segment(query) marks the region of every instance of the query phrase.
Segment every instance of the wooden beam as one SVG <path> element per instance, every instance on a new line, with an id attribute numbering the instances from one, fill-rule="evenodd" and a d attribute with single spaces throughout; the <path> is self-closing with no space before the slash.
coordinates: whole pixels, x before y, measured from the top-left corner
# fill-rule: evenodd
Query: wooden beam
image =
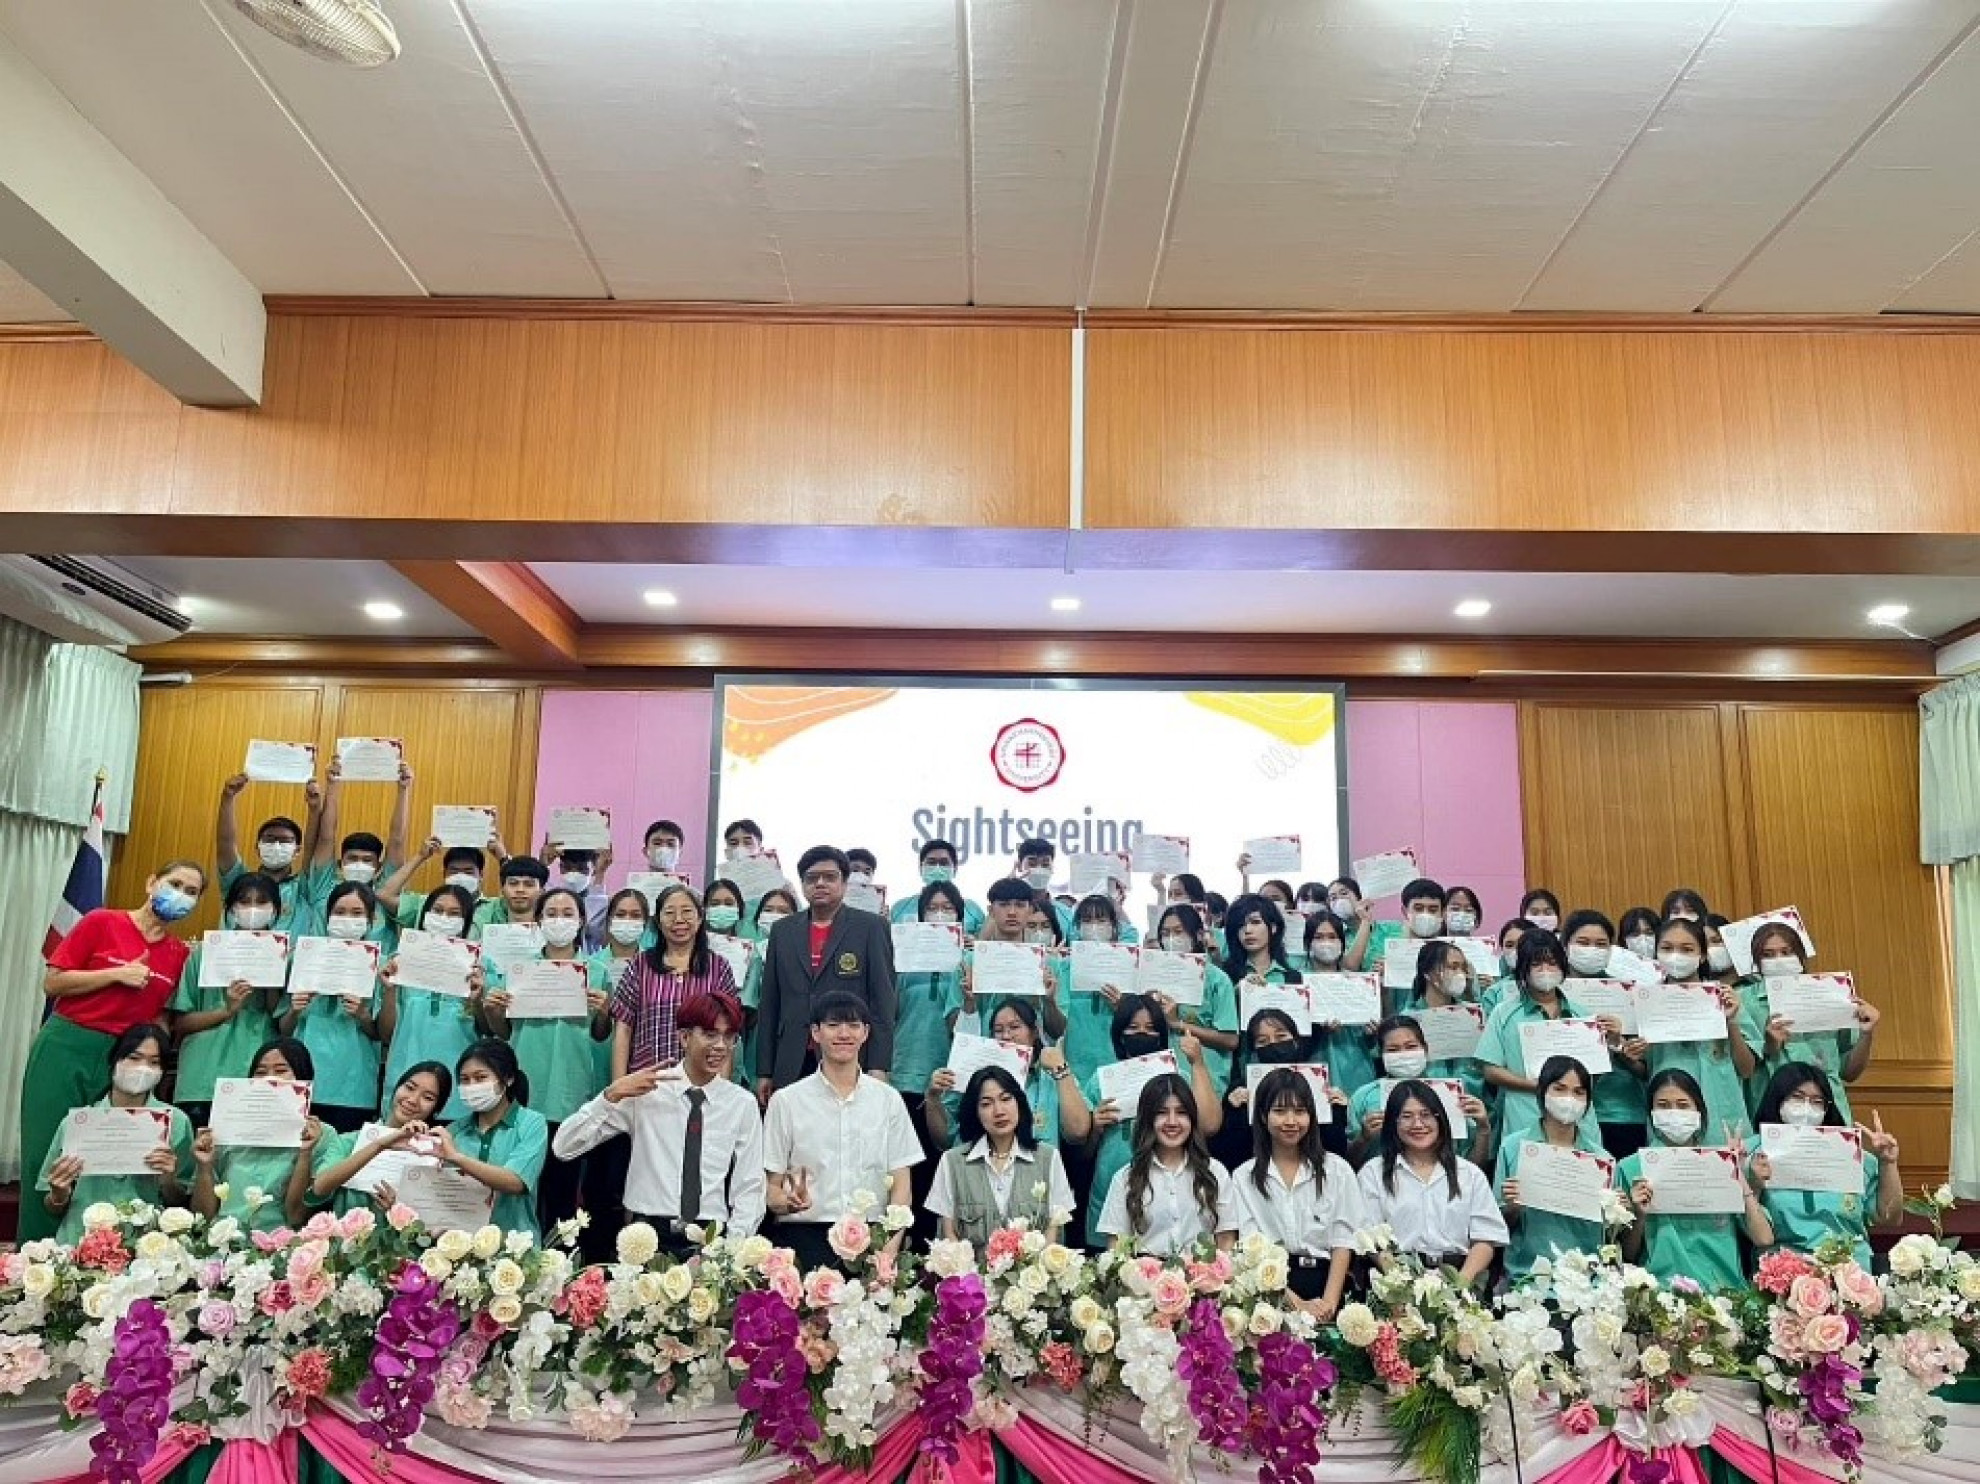
<path id="1" fill-rule="evenodd" d="M 496 644 L 501 650 L 523 665 L 551 669 L 579 669 L 580 622 L 570 608 L 524 564 L 505 562 L 463 562 L 404 560 L 391 562 L 393 568 Z"/>

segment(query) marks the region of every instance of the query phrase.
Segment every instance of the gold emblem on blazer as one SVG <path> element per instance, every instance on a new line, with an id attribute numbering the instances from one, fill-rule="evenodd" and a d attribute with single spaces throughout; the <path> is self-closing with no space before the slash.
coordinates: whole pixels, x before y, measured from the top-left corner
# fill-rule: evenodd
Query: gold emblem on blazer
<path id="1" fill-rule="evenodd" d="M 848 977 L 856 975 L 860 972 L 860 966 L 857 954 L 850 952 L 842 952 L 837 961 L 837 971 L 840 976 Z"/>

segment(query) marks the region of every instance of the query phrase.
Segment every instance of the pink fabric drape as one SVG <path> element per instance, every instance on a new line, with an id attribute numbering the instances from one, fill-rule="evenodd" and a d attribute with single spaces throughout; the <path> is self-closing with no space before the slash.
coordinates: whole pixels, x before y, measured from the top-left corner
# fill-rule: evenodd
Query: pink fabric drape
<path id="1" fill-rule="evenodd" d="M 1831 1477 L 1769 1449 L 1764 1443 L 1753 1442 L 1721 1425 L 1714 1432 L 1709 1445 L 1731 1465 L 1750 1479 L 1766 1484 L 1773 1484 L 1777 1473 L 1780 1484 L 1836 1484 Z"/>
<path id="2" fill-rule="evenodd" d="M 227 1442 L 222 1449 L 207 1484 L 294 1484 L 299 1474 L 298 1441 L 291 1429 L 280 1434 L 272 1445 L 241 1440 Z"/>
<path id="3" fill-rule="evenodd" d="M 1636 1456 L 1611 1435 L 1601 1444 L 1542 1478 L 1537 1484 L 1608 1484 L 1614 1480 L 1627 1481 L 1630 1462 Z M 1669 1467 L 1671 1484 L 1706 1484 L 1703 1468 L 1696 1451 L 1686 1448 L 1657 1449 L 1650 1457 Z"/>
<path id="4" fill-rule="evenodd" d="M 998 1429 L 997 1437 L 1026 1468 L 1046 1484 L 1148 1484 L 1144 1476 L 1127 1470 L 1028 1418 L 1021 1417 L 1012 1425 Z"/>
<path id="5" fill-rule="evenodd" d="M 142 1469 L 142 1484 L 157 1484 L 181 1464 L 194 1450 L 195 1445 L 188 1441 L 176 1440 L 169 1434 L 162 1440 L 152 1458 Z M 93 1470 L 54 1482 L 56 1484 L 101 1484 L 101 1476 Z"/>

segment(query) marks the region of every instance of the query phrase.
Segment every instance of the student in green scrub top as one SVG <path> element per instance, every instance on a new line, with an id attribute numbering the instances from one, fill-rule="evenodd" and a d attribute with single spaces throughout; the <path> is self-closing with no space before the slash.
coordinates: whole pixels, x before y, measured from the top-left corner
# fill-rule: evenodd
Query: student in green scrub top
<path id="1" fill-rule="evenodd" d="M 511 1020 L 507 1013 L 510 999 L 502 970 L 491 964 L 487 969 L 486 1021 L 491 1035 L 510 1044 L 533 1092 L 533 1112 L 547 1123 L 552 1138 L 558 1125 L 607 1085 L 598 1077 L 595 1044 L 611 1042 L 615 1028 L 607 992 L 586 985 L 586 1013 L 574 1016 Z M 542 960 L 583 963 L 579 942 L 584 922 L 584 903 L 575 892 L 560 887 L 543 893 L 534 901 L 535 919 L 543 934 Z M 583 1157 L 572 1162 L 552 1158 L 544 1165 L 538 1196 L 540 1228 L 547 1228 L 576 1214 L 584 1164 Z"/>
<path id="2" fill-rule="evenodd" d="M 1556 934 L 1533 927 L 1520 940 L 1512 978 L 1516 990 L 1490 1014 L 1477 1054 L 1487 1082 L 1499 1090 L 1502 1147 L 1529 1131 L 1541 1118 L 1536 1081 L 1529 1076 L 1520 1028 L 1527 1023 L 1580 1017 L 1581 1013 L 1560 990 L 1566 977 L 1564 948 Z M 1620 1019 L 1610 1014 L 1598 1017 L 1615 1065 L 1642 1074 L 1643 1062 L 1626 1058 Z"/>
<path id="3" fill-rule="evenodd" d="M 1199 875 L 1183 871 L 1170 878 L 1156 872 L 1151 878 L 1151 885 L 1160 901 L 1169 906 L 1190 907 L 1204 924 L 1204 936 L 1209 946 L 1200 950 L 1219 960 L 1226 953 L 1221 930 L 1223 912 L 1213 906 L 1212 897 Z M 1161 927 L 1158 918 L 1151 936 L 1151 943 L 1159 940 Z"/>
<path id="4" fill-rule="evenodd" d="M 277 882 L 279 901 L 275 928 L 284 931 L 309 932 L 306 921 L 297 917 L 302 908 L 300 863 L 306 863 L 315 846 L 323 791 L 314 780 L 305 786 L 307 825 L 301 825 L 287 816 L 273 816 L 260 825 L 255 835 L 258 870 Z M 237 800 L 250 781 L 244 772 L 228 778 L 222 785 L 215 824 L 215 863 L 219 870 L 218 885 L 223 892 L 248 869 L 240 854 L 237 815 Z"/>
<path id="5" fill-rule="evenodd" d="M 352 1132 L 372 1118 L 380 1100 L 380 988 L 375 978 L 369 995 L 342 997 L 295 994 L 277 1020 L 278 1035 L 296 1035 L 309 1050 L 317 1070 L 313 1085 L 312 1109 L 336 1132 Z M 323 931 L 334 940 L 367 942 L 383 916 L 368 886 L 344 881 L 333 888 L 327 900 Z"/>
<path id="6" fill-rule="evenodd" d="M 65 1155 L 60 1134 L 50 1147 L 34 1189 L 42 1193 L 44 1210 L 60 1221 L 54 1239 L 71 1246 L 83 1237 L 82 1212 L 95 1203 L 121 1204 L 141 1200 L 154 1206 L 183 1205 L 192 1176 L 192 1130 L 184 1112 L 151 1096 L 161 1078 L 168 1045 L 165 1035 L 155 1024 L 133 1025 L 118 1038 L 110 1053 L 108 1093 L 89 1107 L 151 1110 L 166 1120 L 166 1141 L 146 1156 L 147 1173 L 140 1175 L 91 1175 L 83 1157 Z"/>
<path id="7" fill-rule="evenodd" d="M 1091 1249 L 1104 1250 L 1111 1240 L 1098 1229 L 1106 1195 L 1115 1177 L 1131 1160 L 1135 1109 L 1124 1109 L 1110 1099 L 1101 1099 L 1097 1071 L 1088 1078 L 1081 1092 L 1093 1111 L 1086 1145 L 1094 1167 L 1090 1189 L 1083 1193 L 1086 1211 L 1086 1242 Z M 1171 1049 L 1169 1022 L 1154 998 L 1128 993 L 1115 1006 L 1112 1041 L 1117 1061 Z M 1203 1046 L 1187 1027 L 1178 1030 L 1178 1057 L 1186 1067 L 1196 1107 L 1202 1111 L 1201 1130 L 1206 1139 L 1215 1135 L 1222 1125 L 1222 1105 L 1207 1068 Z"/>
<path id="8" fill-rule="evenodd" d="M 397 983 L 395 959 L 383 967 L 378 1025 L 387 1047 L 384 1087 L 395 1087 L 410 1066 L 430 1059 L 451 1066 L 480 1033 L 485 977 L 480 967 L 470 972 L 470 993 L 465 999 Z M 421 930 L 446 938 L 464 937 L 477 899 L 463 887 L 449 883 L 423 899 L 423 915 L 414 921 Z M 442 1107 L 439 1117 L 452 1120 L 466 1111 L 456 1092 Z"/>
<path id="9" fill-rule="evenodd" d="M 1748 997 L 1751 1020 L 1762 1024 L 1760 1078 L 1748 1082 L 1755 1098 L 1766 1077 L 1785 1065 L 1796 1062 L 1819 1066 L 1828 1078 L 1830 1098 L 1845 1123 L 1852 1117 L 1846 1085 L 1859 1079 L 1872 1060 L 1872 1042 L 1881 1017 L 1877 1008 L 1860 1000 L 1857 1005 L 1857 1027 L 1853 1030 L 1796 1034 L 1789 1020 L 1769 1015 L 1765 988 L 1769 979 L 1803 974 L 1802 943 L 1794 929 L 1786 923 L 1767 923 L 1754 932 L 1750 947 L 1759 973 L 1740 986 Z"/>
<path id="10" fill-rule="evenodd" d="M 672 819 L 658 819 L 648 825 L 642 837 L 642 848 L 647 867 L 656 872 L 676 873 L 680 871 L 685 837 L 682 827 Z"/>
<path id="11" fill-rule="evenodd" d="M 489 1188 L 495 1196 L 491 1222 L 506 1231 L 540 1236 L 536 1196 L 551 1137 L 546 1119 L 528 1107 L 529 1083 L 507 1041 L 484 1039 L 471 1046 L 456 1063 L 456 1095 L 471 1111 L 440 1131 L 436 1153 L 443 1165 L 450 1165 Z"/>
<path id="12" fill-rule="evenodd" d="M 1064 947 L 1060 921 L 1054 904 L 1047 895 L 1016 878 L 1003 878 L 993 883 L 988 894 L 989 910 L 978 940 L 1023 943 L 1049 951 L 1041 970 L 1042 1003 L 1039 1008 L 1045 1034 L 1056 1041 L 1064 1038 L 1070 1029 L 1066 1006 L 1069 999 L 1070 967 L 1064 955 L 1051 956 L 1052 950 Z M 974 950 L 966 951 L 960 978 L 961 999 L 957 1023 L 965 1030 L 975 1030 L 992 1017 L 1003 1000 L 979 1000 L 973 989 Z"/>
<path id="13" fill-rule="evenodd" d="M 1670 1063 L 1691 1067 L 1694 1053 L 1705 1053 L 1702 1046 L 1683 1051 L 1675 1047 L 1654 1048 L 1636 1038 L 1626 1038 L 1623 1044 L 1624 1058 L 1608 1072 L 1595 1076 L 1594 1115 L 1599 1124 L 1603 1146 L 1617 1160 L 1641 1148 L 1645 1139 L 1644 1073 L 1655 1068 L 1650 1055 L 1660 1050 Z M 1569 979 L 1605 977 L 1609 955 L 1614 943 L 1614 929 L 1605 915 L 1590 908 L 1573 912 L 1560 931 Z"/>
<path id="14" fill-rule="evenodd" d="M 1315 1026 L 1314 1057 L 1328 1065 L 1331 1084 L 1350 1096 L 1375 1076 L 1372 1025 L 1342 1025 L 1331 1021 Z M 1354 941 L 1347 923 L 1328 912 L 1320 912 L 1304 921 L 1306 974 L 1313 975 L 1347 972 L 1342 967 Z"/>
<path id="15" fill-rule="evenodd" d="M 397 1191 L 387 1182 L 380 1182 L 371 1196 L 346 1187 L 377 1155 L 404 1145 L 408 1139 L 424 1140 L 432 1137 L 439 1111 L 452 1093 L 452 1072 L 439 1062 L 427 1061 L 409 1067 L 386 1097 L 382 1120 L 387 1136 L 371 1143 L 359 1145 L 359 1130 L 326 1135 L 315 1163 L 310 1195 L 311 1205 L 329 1204 L 340 1215 L 368 1201 L 385 1210 L 397 1201 Z"/>
<path id="16" fill-rule="evenodd" d="M 308 1197 L 319 1146 L 325 1135 L 325 1125 L 313 1115 L 307 1119 L 299 1148 L 216 1144 L 211 1128 L 200 1128 L 191 1148 L 195 1169 L 190 1204 L 195 1213 L 210 1219 L 224 1216 L 235 1218 L 244 1230 L 270 1232 L 285 1226 L 297 1228 L 306 1220 Z M 298 1039 L 277 1037 L 258 1050 L 246 1070 L 246 1077 L 292 1083 L 311 1083 L 315 1071 L 308 1050 Z M 255 1202 L 249 1193 L 258 1190 L 262 1198 Z"/>
<path id="17" fill-rule="evenodd" d="M 1091 1111 L 1060 1047 L 1045 1044 L 1035 1003 L 1009 998 L 1000 1004 L 992 1018 L 989 1035 L 998 1042 L 1023 1048 L 1029 1053 L 1031 1070 L 1024 1086 L 1039 1143 L 1083 1145 L 1091 1129 Z M 922 1120 L 936 1156 L 953 1144 L 960 1121 L 960 1097 L 953 1073 L 943 1066 L 931 1074 Z"/>
<path id="18" fill-rule="evenodd" d="M 1406 938 L 1427 941 L 1444 935 L 1446 890 L 1434 880 L 1419 878 L 1407 883 L 1400 895 L 1403 916 L 1399 922 L 1377 921 L 1366 940 L 1357 933 L 1344 961 L 1349 971 L 1381 973 L 1392 942 Z"/>
<path id="19" fill-rule="evenodd" d="M 734 882 L 719 877 L 709 883 L 702 900 L 704 926 L 712 943 L 719 938 L 731 938 L 754 946 L 745 980 L 734 985 L 737 1002 L 744 1012 L 745 1026 L 733 1056 L 733 1078 L 752 1092 L 755 1086 L 756 1038 L 756 1009 L 761 1005 L 762 939 L 745 907 L 742 891 Z M 643 946 L 650 948 L 657 937 L 651 928 Z"/>
<path id="20" fill-rule="evenodd" d="M 798 911 L 798 900 L 793 890 L 782 886 L 771 889 L 762 896 L 748 914 L 752 941 L 765 943 L 776 923 Z"/>
<path id="21" fill-rule="evenodd" d="M 1720 1040 L 1654 1044 L 1647 1047 L 1647 1064 L 1652 1075 L 1672 1070 L 1683 1071 L 1696 1082 L 1708 1107 L 1720 1110 L 1721 1121 L 1732 1123 L 1739 1138 L 1747 1132 L 1746 1088 L 1759 1063 L 1753 1047 L 1759 1040 L 1758 1027 L 1740 990 L 1700 977 L 1708 945 L 1704 926 L 1683 918 L 1663 924 L 1658 937 L 1657 961 L 1669 982 L 1713 988 L 1724 1010 L 1725 1036 Z"/>
<path id="22" fill-rule="evenodd" d="M 1617 921 L 1617 941 L 1626 950 L 1647 961 L 1654 961 L 1657 932 L 1662 921 L 1652 908 L 1637 905 L 1626 910 Z"/>
<path id="23" fill-rule="evenodd" d="M 1489 1015 L 1509 996 L 1518 994 L 1517 985 L 1513 977 L 1516 966 L 1518 945 L 1526 933 L 1534 928 L 1525 918 L 1513 918 L 1502 925 L 1497 936 L 1498 955 L 1497 970 L 1490 982 L 1479 989 L 1479 1002 Z"/>
<path id="24" fill-rule="evenodd" d="M 1445 932 L 1451 936 L 1466 937 L 1477 936 L 1483 920 L 1482 907 L 1477 893 L 1469 886 L 1455 885 L 1447 888 L 1444 924 Z"/>
<path id="25" fill-rule="evenodd" d="M 1274 900 L 1261 894 L 1241 895 L 1229 908 L 1224 918 L 1222 938 L 1227 950 L 1221 967 L 1234 984 L 1247 981 L 1261 985 L 1298 985 L 1303 977 L 1288 963 L 1287 922 L 1283 909 Z"/>
<path id="26" fill-rule="evenodd" d="M 194 947 L 168 1006 L 178 1053 L 174 1095 L 194 1126 L 204 1126 L 216 1078 L 233 1075 L 255 1050 L 276 1034 L 274 1014 L 281 1001 L 281 985 L 257 987 L 240 980 L 224 987 L 200 988 L 203 948 Z M 237 875 L 224 894 L 223 925 L 231 931 L 272 930 L 277 913 L 278 884 L 266 874 L 252 872 Z"/>
<path id="27" fill-rule="evenodd" d="M 352 882 L 375 889 L 405 857 L 409 830 L 410 795 L 414 779 L 410 766 L 401 761 L 387 841 L 365 830 L 341 835 L 343 786 L 340 760 L 333 757 L 326 771 L 321 815 L 317 823 L 315 847 L 307 859 L 300 888 L 302 899 L 318 923 L 327 915 L 329 894 L 341 882 Z M 390 909 L 376 914 L 367 938 L 380 944 L 382 952 L 389 955 L 396 947 L 396 927 Z"/>
<path id="28" fill-rule="evenodd" d="M 956 971 L 944 973 L 897 973 L 897 1010 L 891 1080 L 904 1097 L 911 1117 L 920 1125 L 924 1095 L 928 1092 L 932 1075 L 947 1062 L 955 1019 L 962 1006 L 960 965 Z M 925 886 L 914 903 L 918 921 L 960 927 L 964 917 L 964 899 L 953 883 L 941 882 Z M 940 1148 L 936 1146 L 916 1172 L 926 1167 L 932 1180 L 932 1168 Z"/>
<path id="29" fill-rule="evenodd" d="M 534 922 L 537 904 L 548 888 L 550 869 L 541 859 L 529 856 L 505 856 L 500 853 L 500 841 L 498 836 L 494 843 L 498 852 L 500 886 L 498 896 L 483 901 L 478 908 L 469 935 L 471 939 L 479 939 L 482 929 L 490 925 Z M 579 903 L 581 916 L 584 909 L 584 898 L 573 891 Z"/>
<path id="30" fill-rule="evenodd" d="M 1686 887 L 1678 887 L 1666 894 L 1661 907 L 1660 922 L 1680 918 L 1702 923 L 1711 915 L 1708 903 L 1697 890 Z"/>
<path id="31" fill-rule="evenodd" d="M 610 1136 L 589 1150 L 584 1156 L 583 1201 L 592 1220 L 580 1236 L 580 1247 L 586 1262 L 607 1262 L 614 1256 L 617 1232 L 624 1224 L 623 1193 L 631 1156 L 631 1139 Z M 604 944 L 586 959 L 588 988 L 610 998 L 633 959 L 650 945 L 651 921 L 645 898 L 639 891 L 627 887 L 612 896 L 604 912 Z M 617 1080 L 613 1074 L 614 1038 L 593 1043 L 595 1083 L 601 1090 Z"/>
<path id="32" fill-rule="evenodd" d="M 608 999 L 631 964 L 650 943 L 652 931 L 651 916 L 644 895 L 636 889 L 626 888 L 613 895 L 607 904 L 605 918 L 605 944 L 586 958 L 587 980 L 590 989 L 604 993 Z M 602 1087 L 615 1079 L 612 1075 L 611 1042 L 609 1038 L 594 1052 Z"/>
<path id="33" fill-rule="evenodd" d="M 1739 978 L 1730 949 L 1723 937 L 1723 929 L 1730 924 L 1723 914 L 1715 912 L 1705 919 L 1704 926 L 1707 947 L 1705 967 L 1701 971 L 1701 976 L 1729 986 L 1736 984 Z"/>
<path id="34" fill-rule="evenodd" d="M 1355 965 L 1361 965 L 1376 946 L 1377 927 L 1372 903 L 1364 901 L 1359 883 L 1355 878 L 1343 876 L 1326 883 L 1317 884 L 1317 899 L 1311 894 L 1317 883 L 1303 883 L 1299 890 L 1302 900 L 1317 901 L 1317 909 L 1309 913 L 1309 922 L 1322 911 L 1336 919 L 1341 926 L 1345 946 L 1344 958 L 1333 966 L 1333 970 L 1347 968 L 1345 952 L 1353 952 Z M 1378 951 L 1373 961 L 1376 971 L 1381 967 Z"/>
<path id="35" fill-rule="evenodd" d="M 1530 888 L 1520 900 L 1519 916 L 1540 930 L 1558 934 L 1562 925 L 1562 907 L 1558 896 L 1548 888 Z"/>
<path id="36" fill-rule="evenodd" d="M 1750 1179 L 1758 1186 L 1777 1246 L 1809 1255 L 1825 1238 L 1844 1237 L 1854 1245 L 1856 1262 L 1867 1270 L 1872 1264 L 1867 1232 L 1894 1227 L 1903 1220 L 1903 1187 L 1897 1139 L 1883 1130 L 1880 1115 L 1873 1113 L 1873 1126 L 1855 1125 L 1863 1147 L 1864 1188 L 1861 1194 L 1776 1189 L 1757 1131 L 1748 1141 Z M 1756 1125 L 1848 1127 L 1829 1094 L 1827 1074 L 1813 1064 L 1789 1062 L 1773 1074 L 1755 1112 Z"/>
<path id="37" fill-rule="evenodd" d="M 953 883 L 957 867 L 956 847 L 948 840 L 935 838 L 926 841 L 919 850 L 919 876 L 924 887 L 942 883 Z M 964 897 L 961 920 L 966 934 L 974 936 L 983 924 L 986 911 L 980 906 Z M 889 917 L 894 922 L 910 921 L 917 916 L 918 897 L 905 897 L 894 904 Z"/>
<path id="38" fill-rule="evenodd" d="M 1104 986 L 1113 993 L 1073 991 L 1069 971 L 1064 1009 L 1067 1026 L 1061 1044 L 1075 1078 L 1084 1081 L 1101 1065 L 1113 1059 L 1112 1026 L 1115 1004 L 1121 994 L 1133 991 L 1131 975 L 1121 976 L 1126 982 Z M 1123 921 L 1110 894 L 1095 893 L 1081 900 L 1074 909 L 1074 940 L 1107 943 L 1125 942 Z"/>
<path id="39" fill-rule="evenodd" d="M 1164 951 L 1199 954 L 1206 958 L 1203 998 L 1201 1005 L 1177 1005 L 1156 996 L 1166 1017 L 1177 1027 L 1178 1034 L 1193 1033 L 1200 1042 L 1213 1085 L 1220 1088 L 1229 1082 L 1232 1059 L 1239 1043 L 1238 1003 L 1235 986 L 1227 973 L 1215 960 L 1216 948 L 1213 935 L 1194 906 L 1177 903 L 1165 908 L 1156 921 L 1153 943 Z"/>
<path id="40" fill-rule="evenodd" d="M 1760 1198 L 1743 1175 L 1744 1211 L 1737 1224 L 1730 1214 L 1658 1214 L 1651 1209 L 1655 1201 L 1655 1184 L 1646 1176 L 1644 1155 L 1636 1152 L 1620 1162 L 1616 1185 L 1627 1193 L 1637 1220 L 1622 1233 L 1623 1256 L 1664 1280 L 1685 1276 L 1709 1289 L 1739 1287 L 1745 1280 L 1738 1235 L 1741 1230 L 1756 1251 L 1773 1246 L 1774 1230 Z M 1652 1149 L 1713 1147 L 1729 1148 L 1734 1159 L 1743 1163 L 1745 1142 L 1730 1123 L 1711 1128 L 1712 1113 L 1698 1082 L 1685 1070 L 1669 1069 L 1653 1074 L 1648 1089 Z"/>
<path id="41" fill-rule="evenodd" d="M 1543 1109 L 1538 1123 L 1517 1136 L 1509 1137 L 1498 1155 L 1495 1191 L 1511 1234 L 1506 1254 L 1507 1275 L 1515 1281 L 1528 1276 L 1538 1260 L 1574 1251 L 1593 1253 L 1604 1244 L 1604 1224 L 1527 1208 L 1521 1202 L 1519 1173 L 1523 1152 L 1529 1144 L 1544 1144 L 1599 1156 L 1604 1154 L 1591 1110 L 1592 1079 L 1581 1063 L 1569 1057 L 1555 1055 L 1542 1064 L 1537 1080 Z"/>
<path id="42" fill-rule="evenodd" d="M 1419 951 L 1415 975 L 1410 989 L 1401 993 L 1395 1014 L 1409 1017 L 1430 1009 L 1439 1009 L 1461 1004 L 1478 1006 L 1482 1014 L 1477 978 L 1468 959 L 1456 945 L 1448 942 L 1431 942 Z M 1433 1078 L 1453 1078 L 1461 1082 L 1468 1092 L 1483 1099 L 1489 1094 L 1482 1068 L 1475 1057 L 1439 1061 L 1421 1075 Z M 1379 1026 L 1376 1033 L 1378 1048 L 1383 1032 Z"/>
<path id="43" fill-rule="evenodd" d="M 465 893 L 470 905 L 466 921 L 472 927 L 485 905 L 482 895 L 486 858 L 482 849 L 461 846 L 443 847 L 437 837 L 427 839 L 418 853 L 379 883 L 375 894 L 398 927 L 418 927 L 425 913 L 428 894 L 407 889 L 412 878 L 432 860 L 440 858 L 444 874 L 443 885 Z"/>
<path id="44" fill-rule="evenodd" d="M 1491 1170 L 1494 1147 L 1490 1110 L 1459 1071 L 1469 1071 L 1477 1065 L 1471 1059 L 1430 1061 L 1421 1023 L 1408 1013 L 1387 1017 L 1378 1028 L 1377 1040 L 1381 1058 L 1382 1078 L 1356 1091 L 1347 1104 L 1345 1121 L 1348 1131 L 1347 1157 L 1358 1166 L 1380 1151 L 1390 1084 L 1412 1079 L 1458 1081 L 1467 1089 L 1459 1095 L 1459 1106 L 1469 1130 L 1468 1146 L 1458 1152 L 1483 1170 Z"/>

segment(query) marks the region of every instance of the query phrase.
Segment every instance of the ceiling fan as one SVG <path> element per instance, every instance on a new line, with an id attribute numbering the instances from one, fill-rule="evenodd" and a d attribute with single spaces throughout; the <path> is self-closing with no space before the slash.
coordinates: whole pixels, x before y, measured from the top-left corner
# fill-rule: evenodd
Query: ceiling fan
<path id="1" fill-rule="evenodd" d="M 382 9 L 372 0 L 231 0 L 236 9 L 265 30 L 319 58 L 357 67 L 376 67 L 398 58 L 401 48 L 395 30 Z"/>

